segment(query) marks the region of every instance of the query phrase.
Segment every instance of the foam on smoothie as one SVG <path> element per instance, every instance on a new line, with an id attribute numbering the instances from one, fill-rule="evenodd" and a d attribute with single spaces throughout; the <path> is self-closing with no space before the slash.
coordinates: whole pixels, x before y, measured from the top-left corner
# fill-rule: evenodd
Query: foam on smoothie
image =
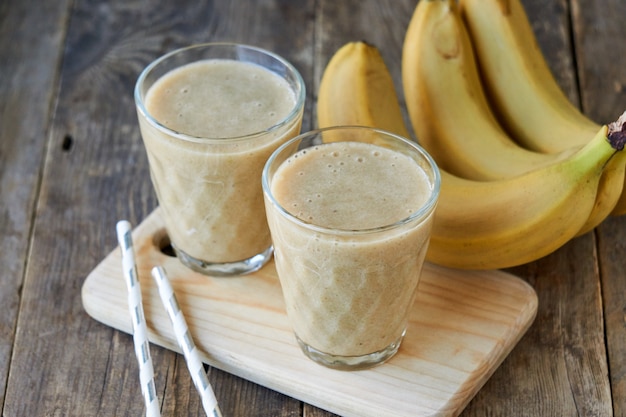
<path id="1" fill-rule="evenodd" d="M 277 201 L 291 214 L 303 221 L 328 228 L 351 230 L 368 229 L 385 226 L 403 220 L 422 207 L 430 195 L 426 175 L 409 156 L 371 144 L 356 142 L 342 142 L 322 145 L 301 151 L 288 159 L 279 169 L 274 178 L 272 191 Z"/>
<path id="2" fill-rule="evenodd" d="M 146 106 L 155 119 L 165 126 L 175 131 L 198 137 L 209 138 L 229 138 L 247 135 L 263 131 L 285 119 L 294 106 L 296 98 L 286 81 L 265 69 L 254 64 L 230 60 L 214 59 L 195 62 L 176 69 L 159 79 L 149 91 L 146 97 Z"/>

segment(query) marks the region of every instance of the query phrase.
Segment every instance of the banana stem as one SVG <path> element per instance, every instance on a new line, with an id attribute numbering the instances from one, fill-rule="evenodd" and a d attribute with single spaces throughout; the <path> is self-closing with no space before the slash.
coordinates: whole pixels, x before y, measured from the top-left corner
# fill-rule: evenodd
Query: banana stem
<path id="1" fill-rule="evenodd" d="M 618 151 L 622 151 L 626 143 L 626 111 L 618 119 L 618 120 L 609 124 L 608 125 L 608 133 L 607 137 L 612 147 Z"/>

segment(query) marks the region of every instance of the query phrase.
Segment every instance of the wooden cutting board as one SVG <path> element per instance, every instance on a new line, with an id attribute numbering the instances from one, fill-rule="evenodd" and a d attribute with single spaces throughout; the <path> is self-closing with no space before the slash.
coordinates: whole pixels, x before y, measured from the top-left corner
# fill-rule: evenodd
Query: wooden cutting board
<path id="1" fill-rule="evenodd" d="M 537 312 L 537 298 L 533 289 L 521 279 L 500 271 L 462 271 L 426 264 L 406 335 L 398 353 L 388 362 L 372 369 L 350 372 L 327 369 L 307 359 L 301 352 L 292 334 L 284 309 L 281 290 L 273 262 L 251 275 L 229 278 L 211 278 L 191 271 L 161 250 L 167 238 L 158 209 L 133 231 L 135 249 L 150 342 L 179 352 L 170 323 L 150 274 L 152 266 L 161 265 L 166 269 L 204 361 L 208 364 L 337 414 L 348 417 L 376 417 L 453 416 L 459 414 L 509 353 L 531 324 Z M 132 332 L 127 300 L 127 292 L 121 269 L 121 252 L 116 248 L 88 275 L 82 289 L 83 307 L 94 319 L 127 333 Z"/>

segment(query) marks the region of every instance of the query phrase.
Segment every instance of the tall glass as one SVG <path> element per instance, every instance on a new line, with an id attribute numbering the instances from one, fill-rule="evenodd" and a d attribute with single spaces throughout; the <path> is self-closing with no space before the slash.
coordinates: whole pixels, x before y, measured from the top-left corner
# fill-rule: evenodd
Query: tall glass
<path id="1" fill-rule="evenodd" d="M 192 269 L 209 275 L 222 276 L 247 273 L 261 268 L 273 254 L 263 203 L 261 176 L 264 163 L 277 147 L 300 132 L 305 96 L 305 85 L 298 71 L 286 60 L 268 51 L 245 45 L 225 43 L 214 43 L 190 46 L 164 55 L 146 67 L 138 79 L 135 90 L 135 99 L 141 133 L 149 161 L 151 177 L 171 243 L 180 261 Z"/>
<path id="2" fill-rule="evenodd" d="M 382 363 L 397 352 L 407 327 L 408 315 L 412 308 L 427 248 L 440 185 L 439 171 L 432 158 L 418 145 L 394 134 L 366 127 L 336 127 L 302 134 L 281 146 L 269 159 L 264 169 L 262 178 L 267 214 L 275 250 L 274 256 L 289 319 L 301 348 L 308 357 L 326 366 L 342 369 L 357 369 Z"/>

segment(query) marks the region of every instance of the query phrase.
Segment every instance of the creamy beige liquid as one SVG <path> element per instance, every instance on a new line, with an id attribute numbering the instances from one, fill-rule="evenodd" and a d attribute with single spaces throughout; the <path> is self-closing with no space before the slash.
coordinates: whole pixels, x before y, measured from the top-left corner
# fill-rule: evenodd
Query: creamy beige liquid
<path id="1" fill-rule="evenodd" d="M 301 114 L 279 128 L 250 139 L 240 140 L 186 140 L 174 137 L 150 124 L 140 112 L 139 120 L 150 163 L 151 174 L 170 238 L 177 248 L 198 259 L 211 262 L 234 262 L 249 258 L 267 249 L 271 243 L 266 223 L 260 179 L 264 163 L 275 148 L 300 131 Z M 231 138 L 262 132 L 286 119 L 295 107 L 296 97 L 287 82 L 274 73 L 252 64 L 231 60 L 205 60 L 178 68 L 160 78 L 149 90 L 145 98 L 146 110 L 161 124 L 174 131 L 199 138 Z"/>
<path id="2" fill-rule="evenodd" d="M 326 233 L 312 230 L 289 220 L 273 208 L 267 211 L 274 241 L 276 262 L 290 320 L 296 334 L 303 342 L 324 353 L 340 356 L 359 356 L 376 352 L 399 340 L 406 326 L 408 312 L 413 303 L 430 232 L 432 214 L 401 226 L 374 233 Z M 358 230 L 382 227 L 405 219 L 425 204 L 432 192 L 427 176 L 414 160 L 400 153 L 370 144 L 344 142 L 327 144 L 301 151 L 281 165 L 272 179 L 270 187 L 275 199 L 291 214 L 304 222 L 335 229 Z"/>

